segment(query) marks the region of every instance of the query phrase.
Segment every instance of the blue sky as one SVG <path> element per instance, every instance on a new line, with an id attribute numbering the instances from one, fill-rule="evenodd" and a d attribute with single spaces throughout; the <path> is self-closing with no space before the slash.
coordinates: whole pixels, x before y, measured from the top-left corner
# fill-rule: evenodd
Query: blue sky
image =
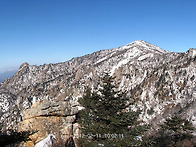
<path id="1" fill-rule="evenodd" d="M 184 52 L 190 48 L 196 47 L 196 0 L 0 0 L 0 72 L 17 67 L 27 61 L 30 65 L 37 64 L 63 62 L 75 57 L 81 56 L 87 54 L 103 49 L 109 49 L 130 43 L 137 40 L 143 40 L 158 46 L 169 51 Z"/>

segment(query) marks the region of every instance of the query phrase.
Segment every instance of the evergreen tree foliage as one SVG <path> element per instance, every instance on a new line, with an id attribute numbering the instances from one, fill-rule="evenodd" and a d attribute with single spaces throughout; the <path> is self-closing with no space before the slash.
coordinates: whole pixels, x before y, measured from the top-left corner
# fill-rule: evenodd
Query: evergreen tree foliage
<path id="1" fill-rule="evenodd" d="M 84 108 L 79 114 L 78 122 L 80 123 L 82 132 L 80 141 L 81 141 L 82 146 L 103 146 L 101 145 L 108 146 L 132 146 L 139 145 L 141 140 L 137 136 L 141 135 L 143 131 L 143 127 L 139 125 L 139 122 L 137 121 L 140 111 L 126 111 L 126 108 L 130 105 L 135 103 L 127 103 L 131 99 L 125 95 L 126 93 L 117 90 L 117 87 L 115 85 L 114 78 L 109 75 L 110 74 L 106 74 L 101 80 L 100 84 L 98 85 L 99 89 L 92 91 L 91 89 L 87 89 L 83 97 L 79 101 Z"/>
<path id="2" fill-rule="evenodd" d="M 180 116 L 176 115 L 175 115 L 170 118 L 167 118 L 164 124 L 160 125 L 160 129 L 158 133 L 157 137 L 155 137 L 151 138 L 151 145 L 149 146 L 160 147 L 174 147 L 179 146 L 180 142 L 182 142 L 185 140 L 189 140 L 190 143 L 193 136 L 192 133 L 193 132 L 195 128 L 193 126 L 191 122 L 185 119 L 182 119 Z"/>
<path id="3" fill-rule="evenodd" d="M 6 147 L 10 146 L 12 147 L 19 146 L 17 145 L 23 141 L 25 142 L 31 140 L 29 137 L 31 135 L 35 133 L 36 131 L 31 132 L 29 131 L 18 132 L 11 130 L 9 130 L 9 133 L 1 133 L 0 131 L 0 143 L 1 147 L 8 146 Z"/>

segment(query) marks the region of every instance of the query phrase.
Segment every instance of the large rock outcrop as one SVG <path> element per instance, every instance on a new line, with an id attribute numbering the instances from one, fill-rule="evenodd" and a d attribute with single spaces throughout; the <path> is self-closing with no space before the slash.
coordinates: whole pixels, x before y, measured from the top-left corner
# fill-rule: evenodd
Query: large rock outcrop
<path id="1" fill-rule="evenodd" d="M 77 143 L 78 133 L 78 125 L 79 124 L 75 123 L 76 119 L 76 114 L 78 113 L 78 109 L 76 103 L 72 101 L 73 102 L 67 101 L 55 101 L 43 100 L 45 101 L 40 101 L 33 104 L 34 105 L 30 108 L 25 110 L 22 114 L 23 121 L 19 122 L 18 125 L 18 131 L 27 131 L 36 132 L 31 136 L 30 137 L 32 141 L 27 142 L 24 146 L 32 146 L 44 138 L 49 134 L 55 134 L 56 138 L 57 138 L 57 142 L 65 142 L 69 137 L 73 137 L 74 138 L 76 143 Z"/>

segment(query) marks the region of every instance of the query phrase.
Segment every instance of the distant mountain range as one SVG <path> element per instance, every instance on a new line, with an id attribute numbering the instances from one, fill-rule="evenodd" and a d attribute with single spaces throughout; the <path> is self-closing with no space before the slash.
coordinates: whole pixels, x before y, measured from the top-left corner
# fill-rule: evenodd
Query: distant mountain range
<path id="1" fill-rule="evenodd" d="M 0 73 L 0 82 L 3 82 L 5 79 L 10 78 L 15 74 L 17 70 L 10 70 L 12 71 L 8 71 Z"/>

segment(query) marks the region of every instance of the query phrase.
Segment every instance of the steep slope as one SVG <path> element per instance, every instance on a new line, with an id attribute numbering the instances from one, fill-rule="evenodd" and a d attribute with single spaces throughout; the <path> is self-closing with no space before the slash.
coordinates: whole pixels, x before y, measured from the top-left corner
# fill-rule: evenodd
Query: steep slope
<path id="1" fill-rule="evenodd" d="M 148 123 L 154 124 L 155 129 L 157 124 L 163 121 L 165 117 L 174 113 L 178 113 L 184 117 L 189 118 L 196 126 L 196 111 L 195 107 L 196 103 L 196 53 L 196 49 L 191 49 L 185 53 L 178 53 L 168 52 L 158 47 L 144 41 L 139 40 L 121 47 L 108 50 L 103 50 L 87 55 L 73 59 L 63 63 L 51 64 L 38 66 L 34 65 L 32 66 L 27 63 L 23 64 L 12 78 L 5 81 L 0 85 L 0 98 L 1 116 L 0 118 L 2 127 L 5 131 L 9 128 L 13 129 L 17 129 L 17 124 L 25 118 L 23 112 L 30 109 L 33 104 L 40 101 L 68 101 L 76 106 L 77 99 L 82 95 L 86 86 L 92 87 L 96 86 L 98 78 L 105 72 L 107 72 L 116 77 L 116 79 L 119 84 L 119 89 L 128 91 L 130 98 L 138 100 L 137 108 L 142 109 L 141 119 Z"/>

